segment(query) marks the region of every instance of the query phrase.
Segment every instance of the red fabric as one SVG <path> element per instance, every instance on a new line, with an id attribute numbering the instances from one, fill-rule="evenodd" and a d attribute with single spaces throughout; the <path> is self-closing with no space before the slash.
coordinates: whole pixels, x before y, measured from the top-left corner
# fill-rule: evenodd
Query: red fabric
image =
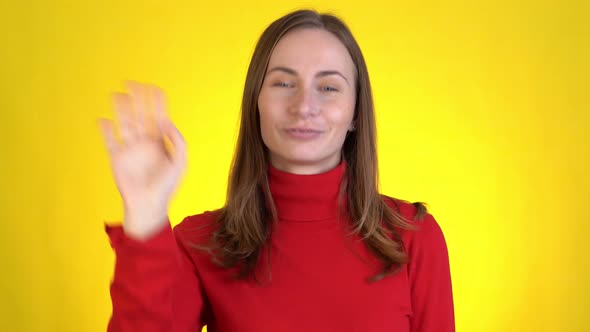
<path id="1" fill-rule="evenodd" d="M 205 252 L 193 248 L 190 244 L 205 244 L 214 226 L 216 212 L 209 212 L 185 218 L 173 231 L 169 225 L 146 241 L 138 241 L 127 237 L 120 226 L 105 226 L 117 258 L 111 290 L 113 313 L 107 329 L 111 332 L 141 331 L 146 332 L 197 332 L 206 324 L 209 332 L 321 331 L 404 332 L 454 332 L 453 302 L 447 249 L 442 231 L 430 214 L 420 221 L 414 221 L 415 208 L 410 204 L 384 196 L 387 202 L 419 228 L 413 231 L 402 231 L 401 235 L 410 260 L 397 274 L 374 283 L 367 282 L 367 278 L 379 272 L 379 265 L 357 236 L 350 236 L 345 212 L 338 212 L 338 188 L 347 165 L 343 163 L 326 173 L 314 175 L 297 175 L 285 173 L 271 167 L 269 171 L 270 185 L 279 216 L 268 245 L 270 258 L 265 255 L 258 271 L 260 283 L 233 279 L 235 270 L 225 270 L 216 266 Z"/>

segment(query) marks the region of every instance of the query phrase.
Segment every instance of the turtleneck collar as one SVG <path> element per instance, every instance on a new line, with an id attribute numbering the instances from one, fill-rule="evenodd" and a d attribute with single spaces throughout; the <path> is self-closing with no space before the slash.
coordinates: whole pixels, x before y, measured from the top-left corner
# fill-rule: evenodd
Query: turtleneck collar
<path id="1" fill-rule="evenodd" d="M 269 164 L 268 172 L 270 190 L 276 207 L 279 220 L 292 221 L 316 221 L 329 219 L 337 217 L 339 213 L 338 206 L 338 198 L 342 181 L 346 170 L 346 164 L 344 160 L 339 165 L 328 171 L 320 174 L 304 175 L 295 174 L 282 171 Z M 343 195 L 342 201 L 343 207 L 346 206 L 346 195 Z"/>

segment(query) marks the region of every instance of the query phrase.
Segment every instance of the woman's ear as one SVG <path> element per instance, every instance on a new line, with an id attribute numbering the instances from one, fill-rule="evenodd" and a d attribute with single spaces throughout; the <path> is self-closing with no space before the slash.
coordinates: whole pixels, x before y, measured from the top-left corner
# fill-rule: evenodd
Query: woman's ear
<path id="1" fill-rule="evenodd" d="M 356 130 L 356 121 L 352 121 L 349 127 L 350 128 L 347 130 L 351 132 Z"/>

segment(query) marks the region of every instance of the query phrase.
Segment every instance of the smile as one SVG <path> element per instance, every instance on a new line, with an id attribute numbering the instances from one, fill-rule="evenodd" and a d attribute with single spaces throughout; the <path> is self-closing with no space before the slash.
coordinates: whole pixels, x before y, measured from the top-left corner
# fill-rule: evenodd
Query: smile
<path id="1" fill-rule="evenodd" d="M 322 134 L 322 131 L 312 129 L 302 128 L 288 128 L 290 129 L 286 129 L 286 132 L 290 138 L 299 139 L 305 140 L 314 139 L 318 137 Z"/>

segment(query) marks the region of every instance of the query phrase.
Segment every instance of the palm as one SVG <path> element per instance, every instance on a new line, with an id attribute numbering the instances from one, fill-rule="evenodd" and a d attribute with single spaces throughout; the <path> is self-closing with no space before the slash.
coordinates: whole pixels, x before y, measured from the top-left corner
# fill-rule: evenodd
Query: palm
<path id="1" fill-rule="evenodd" d="M 161 196 L 165 193 L 165 187 L 170 187 L 170 184 L 167 185 L 166 181 L 171 178 L 171 174 L 174 170 L 163 145 L 153 139 L 137 142 L 131 146 L 123 147 L 111 155 L 112 163 L 113 175 L 123 199 L 126 202 L 140 201 L 144 195 L 151 193 Z"/>

